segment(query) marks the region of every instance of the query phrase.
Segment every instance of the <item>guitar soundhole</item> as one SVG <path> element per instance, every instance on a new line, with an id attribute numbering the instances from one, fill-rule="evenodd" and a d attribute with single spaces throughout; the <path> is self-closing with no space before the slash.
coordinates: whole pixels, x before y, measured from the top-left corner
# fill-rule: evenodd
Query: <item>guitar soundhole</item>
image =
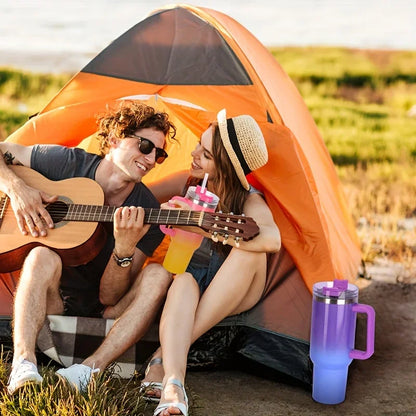
<path id="1" fill-rule="evenodd" d="M 56 224 L 60 222 L 64 219 L 67 214 L 68 210 L 68 207 L 66 203 L 62 201 L 58 200 L 58 201 L 51 203 L 46 206 L 46 209 L 49 213 L 55 225 Z"/>

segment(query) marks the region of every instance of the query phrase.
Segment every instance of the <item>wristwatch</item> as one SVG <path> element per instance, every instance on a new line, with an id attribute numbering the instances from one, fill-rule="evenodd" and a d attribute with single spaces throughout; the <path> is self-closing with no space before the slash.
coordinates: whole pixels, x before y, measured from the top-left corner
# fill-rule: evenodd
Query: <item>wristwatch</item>
<path id="1" fill-rule="evenodd" d="M 115 252 L 114 250 L 113 252 L 113 257 L 117 264 L 119 266 L 124 268 L 130 266 L 131 262 L 132 264 L 133 256 L 120 258 L 119 258 Z"/>

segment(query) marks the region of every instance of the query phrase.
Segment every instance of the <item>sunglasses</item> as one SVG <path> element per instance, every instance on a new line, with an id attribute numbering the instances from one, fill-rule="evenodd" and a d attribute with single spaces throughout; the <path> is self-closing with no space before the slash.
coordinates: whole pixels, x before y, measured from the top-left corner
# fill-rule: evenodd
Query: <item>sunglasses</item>
<path id="1" fill-rule="evenodd" d="M 156 147 L 154 143 L 148 139 L 140 136 L 132 135 L 130 136 L 139 139 L 139 148 L 140 152 L 146 155 L 151 153 L 155 147 L 156 151 L 155 158 L 156 163 L 160 164 L 164 162 L 164 161 L 168 156 L 168 155 L 164 149 Z"/>

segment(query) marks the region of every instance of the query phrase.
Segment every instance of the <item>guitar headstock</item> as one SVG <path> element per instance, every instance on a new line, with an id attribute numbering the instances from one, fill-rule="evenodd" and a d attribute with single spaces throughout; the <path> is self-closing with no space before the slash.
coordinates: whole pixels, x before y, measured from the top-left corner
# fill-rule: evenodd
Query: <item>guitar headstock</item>
<path id="1" fill-rule="evenodd" d="M 236 242 L 237 247 L 240 240 L 246 241 L 250 240 L 259 234 L 259 228 L 253 218 L 242 215 L 227 214 L 221 213 L 213 213 L 205 212 L 200 227 L 211 234 L 211 238 L 215 241 L 218 241 L 218 236 L 224 237 L 223 245 L 227 243 L 228 238 L 232 237 Z"/>

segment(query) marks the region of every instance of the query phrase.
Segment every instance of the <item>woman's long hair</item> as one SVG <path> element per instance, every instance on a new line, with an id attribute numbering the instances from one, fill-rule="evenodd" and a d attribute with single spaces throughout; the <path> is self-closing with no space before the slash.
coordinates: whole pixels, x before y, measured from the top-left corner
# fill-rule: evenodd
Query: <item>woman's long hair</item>
<path id="1" fill-rule="evenodd" d="M 212 152 L 216 169 L 212 181 L 214 193 L 220 198 L 219 207 L 220 210 L 227 213 L 242 214 L 243 212 L 243 207 L 249 192 L 245 189 L 243 187 L 236 173 L 233 165 L 222 142 L 220 135 L 218 124 L 215 121 L 212 125 L 213 129 Z"/>
<path id="2" fill-rule="evenodd" d="M 236 173 L 233 165 L 222 142 L 217 121 L 212 124 L 213 132 L 212 151 L 215 167 L 215 173 L 213 178 L 211 178 L 213 186 L 211 190 L 219 197 L 219 203 L 217 209 L 225 213 L 232 213 L 238 215 L 243 214 L 243 207 L 249 192 L 242 185 Z M 228 255 L 232 247 L 221 243 L 217 243 L 212 246 L 218 253 L 224 257 Z M 184 195 L 189 186 L 194 186 L 201 184 L 201 180 L 190 176 L 184 188 Z"/>

